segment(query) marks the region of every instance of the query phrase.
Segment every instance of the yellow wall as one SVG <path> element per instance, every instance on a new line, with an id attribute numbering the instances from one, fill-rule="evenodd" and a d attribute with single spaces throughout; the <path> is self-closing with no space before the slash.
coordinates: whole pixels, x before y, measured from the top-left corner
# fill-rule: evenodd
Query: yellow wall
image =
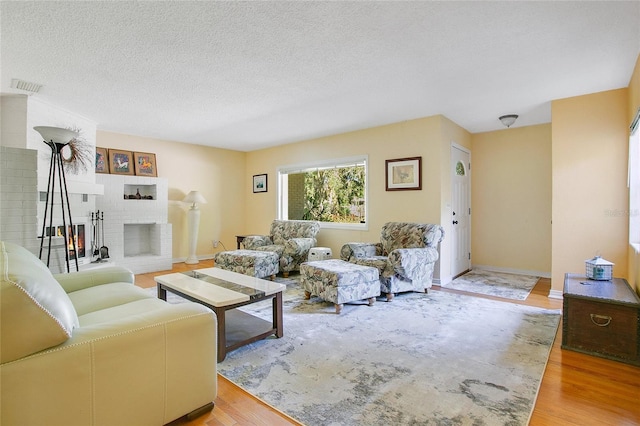
<path id="1" fill-rule="evenodd" d="M 629 126 L 640 107 L 640 55 L 639 55 L 636 62 L 635 68 L 630 81 L 629 88 L 629 110 L 628 114 L 629 118 Z M 628 275 L 628 279 L 631 286 L 633 286 L 640 295 L 640 253 L 633 247 L 629 245 L 628 254 L 629 268 Z"/>
<path id="2" fill-rule="evenodd" d="M 97 131 L 97 146 L 107 148 L 156 153 L 158 177 L 168 178 L 169 194 L 168 222 L 172 224 L 173 244 L 173 259 L 184 260 L 188 254 L 187 211 L 189 207 L 180 201 L 191 190 L 199 190 L 206 199 L 208 203 L 200 205 L 201 214 L 198 243 L 196 252 L 199 257 L 210 257 L 214 251 L 211 239 L 220 240 L 229 249 L 235 249 L 235 237 L 244 227 L 244 218 L 241 213 L 245 208 L 245 198 L 248 179 L 245 170 L 245 152 L 227 150 L 163 140 L 107 132 Z M 220 244 L 215 251 L 224 250 Z"/>
<path id="3" fill-rule="evenodd" d="M 367 155 L 369 160 L 368 230 L 347 230 L 324 229 L 320 232 L 318 244 L 332 248 L 334 257 L 338 257 L 341 246 L 348 241 L 378 241 L 381 227 L 386 221 L 408 221 L 440 223 L 447 229 L 451 220 L 450 203 L 450 144 L 454 142 L 470 149 L 471 142 L 469 133 L 442 115 L 419 119 L 245 153 L 176 142 L 98 131 L 97 146 L 102 147 L 156 153 L 158 176 L 169 180 L 169 221 L 173 226 L 173 258 L 179 260 L 187 257 L 186 212 L 187 206 L 179 202 L 189 190 L 196 189 L 202 192 L 209 203 L 199 206 L 202 210 L 197 253 L 200 258 L 208 257 L 224 248 L 212 249 L 211 239 L 220 239 L 227 249 L 235 249 L 235 234 L 265 234 L 277 213 L 276 192 L 276 171 L 278 167 L 321 160 Z M 422 156 L 422 191 L 385 191 L 385 159 Z M 252 175 L 268 174 L 268 191 L 264 193 L 252 193 Z M 450 249 L 449 243 L 446 239 L 441 249 L 441 263 L 438 267 L 447 277 L 449 273 Z"/>
<path id="4" fill-rule="evenodd" d="M 545 124 L 483 133 L 472 134 L 472 264 L 547 276 L 551 275 L 551 124 Z"/>
<path id="5" fill-rule="evenodd" d="M 268 177 L 268 192 L 254 194 L 249 186 L 245 191 L 247 206 L 245 211 L 246 233 L 265 233 L 277 213 L 276 171 L 279 166 L 308 163 L 316 160 L 336 159 L 368 154 L 368 230 L 350 230 L 322 229 L 318 236 L 318 245 L 332 248 L 334 257 L 338 257 L 340 249 L 346 241 L 379 241 L 381 226 L 388 221 L 411 221 L 444 224 L 450 222 L 450 216 L 443 222 L 443 212 L 447 212 L 446 201 L 450 199 L 449 188 L 446 181 L 450 181 L 449 170 L 450 142 L 455 141 L 462 145 L 470 147 L 470 134 L 443 116 L 434 116 L 425 118 L 336 135 L 247 153 L 246 173 L 248 177 L 266 173 Z M 385 191 L 385 159 L 422 156 L 422 191 Z M 444 245 L 440 248 L 444 274 L 448 274 L 449 266 L 448 246 Z"/>
<path id="6" fill-rule="evenodd" d="M 614 263 L 614 276 L 626 277 L 628 272 L 628 190 L 626 185 L 628 141 L 628 89 L 621 89 L 554 101 L 552 103 L 552 215 L 553 219 L 552 242 L 552 290 L 561 294 L 565 272 L 584 273 L 584 261 L 597 254 Z"/>
<path id="7" fill-rule="evenodd" d="M 331 247 L 336 257 L 345 241 L 378 241 L 381 225 L 387 221 L 416 221 L 438 223 L 444 226 L 447 235 L 451 235 L 451 194 L 450 145 L 456 143 L 472 151 L 472 262 L 477 265 L 542 273 L 551 271 L 553 292 L 561 295 L 564 272 L 583 272 L 585 260 L 598 253 L 615 263 L 615 276 L 629 276 L 632 286 L 640 275 L 640 260 L 628 248 L 628 192 L 626 188 L 628 125 L 640 102 L 640 55 L 629 88 L 552 101 L 552 124 L 509 129 L 472 135 L 442 115 L 429 117 L 245 153 L 176 142 L 98 131 L 97 146 L 156 153 L 159 176 L 169 180 L 169 222 L 173 224 L 173 257 L 178 260 L 187 257 L 186 208 L 180 201 L 189 190 L 201 190 L 209 202 L 201 207 L 202 213 L 197 254 L 204 258 L 225 248 L 212 249 L 211 239 L 219 239 L 227 249 L 235 248 L 235 234 L 266 233 L 276 214 L 276 169 L 281 166 L 367 154 L 369 158 L 368 229 L 359 231 L 322 229 L 319 235 L 319 245 Z M 423 191 L 385 191 L 384 171 L 386 159 L 423 156 Z M 435 277 L 450 280 L 450 241 L 445 236 Z M 252 175 L 268 174 L 268 192 L 253 194 Z M 549 216 L 554 220 L 549 228 Z"/>

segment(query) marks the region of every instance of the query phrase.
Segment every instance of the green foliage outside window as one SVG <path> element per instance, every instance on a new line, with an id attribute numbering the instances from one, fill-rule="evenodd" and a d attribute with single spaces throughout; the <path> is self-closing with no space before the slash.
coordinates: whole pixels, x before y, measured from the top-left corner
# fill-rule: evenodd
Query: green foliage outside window
<path id="1" fill-rule="evenodd" d="M 303 219 L 308 220 L 316 220 L 326 222 L 351 223 L 359 223 L 364 222 L 365 166 L 351 166 L 304 172 L 304 189 L 305 201 Z"/>

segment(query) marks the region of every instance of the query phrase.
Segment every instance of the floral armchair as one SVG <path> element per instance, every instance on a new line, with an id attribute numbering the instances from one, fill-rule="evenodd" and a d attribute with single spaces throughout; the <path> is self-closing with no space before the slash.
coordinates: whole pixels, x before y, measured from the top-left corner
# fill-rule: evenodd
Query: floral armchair
<path id="1" fill-rule="evenodd" d="M 295 220 L 274 220 L 271 225 L 269 236 L 254 235 L 245 237 L 243 244 L 246 250 L 270 251 L 275 252 L 279 255 L 279 268 L 283 273 L 284 277 L 288 277 L 290 271 L 298 270 L 301 263 L 307 261 L 309 249 L 315 246 L 317 242 L 316 236 L 320 229 L 320 223 L 315 221 Z"/>
<path id="2" fill-rule="evenodd" d="M 402 222 L 389 222 L 383 225 L 381 233 L 381 239 L 379 243 L 360 243 L 354 242 L 343 245 L 340 259 L 358 264 L 377 268 L 380 274 L 381 292 L 386 294 L 387 300 L 391 301 L 395 293 L 410 291 L 426 292 L 432 285 L 433 272 L 435 263 L 439 257 L 437 247 L 444 237 L 444 230 L 440 225 Z"/>

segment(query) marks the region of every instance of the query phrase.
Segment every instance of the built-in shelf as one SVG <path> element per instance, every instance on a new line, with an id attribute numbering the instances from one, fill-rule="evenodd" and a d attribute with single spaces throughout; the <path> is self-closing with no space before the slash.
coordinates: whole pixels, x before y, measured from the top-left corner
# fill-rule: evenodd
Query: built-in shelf
<path id="1" fill-rule="evenodd" d="M 141 184 L 123 184 L 124 190 L 124 199 L 133 200 L 157 200 L 157 185 L 153 184 L 149 185 Z M 140 198 L 137 196 L 140 195 Z"/>

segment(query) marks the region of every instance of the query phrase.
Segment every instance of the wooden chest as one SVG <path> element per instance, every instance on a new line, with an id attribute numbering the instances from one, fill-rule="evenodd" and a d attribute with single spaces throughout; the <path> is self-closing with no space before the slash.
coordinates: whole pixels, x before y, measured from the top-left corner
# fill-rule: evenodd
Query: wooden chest
<path id="1" fill-rule="evenodd" d="M 563 323 L 562 348 L 572 350 L 640 366 L 640 299 L 624 279 L 614 278 L 610 281 L 596 281 L 586 279 L 584 275 L 566 274 L 563 295 Z"/>

